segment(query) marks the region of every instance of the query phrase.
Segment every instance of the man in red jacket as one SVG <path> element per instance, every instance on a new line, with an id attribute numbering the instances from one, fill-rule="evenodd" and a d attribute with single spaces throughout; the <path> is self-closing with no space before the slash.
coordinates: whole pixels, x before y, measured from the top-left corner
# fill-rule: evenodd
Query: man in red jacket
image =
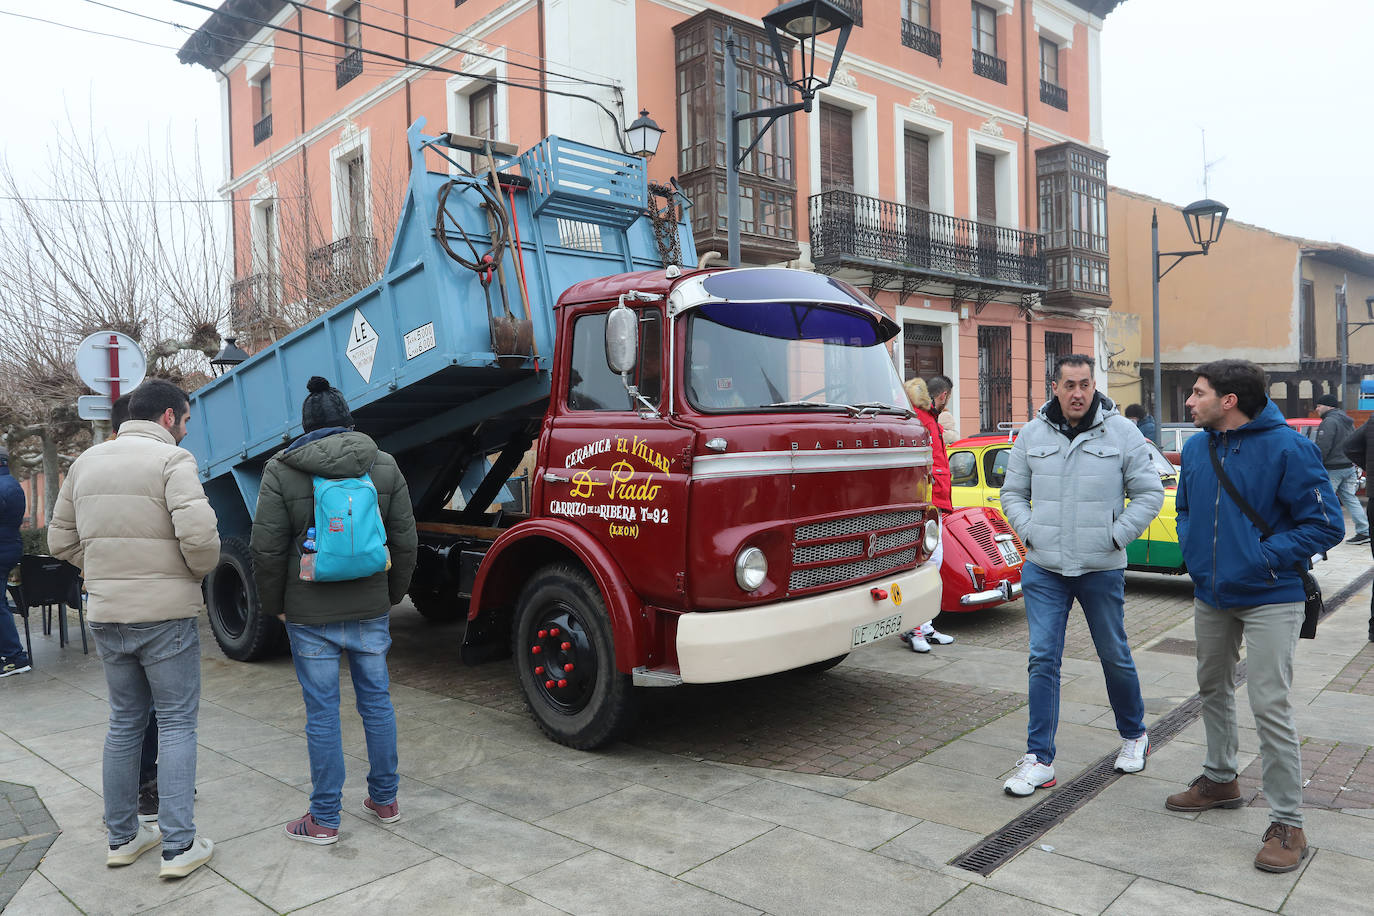
<path id="1" fill-rule="evenodd" d="M 943 515 L 952 511 L 952 481 L 943 431 L 937 418 L 950 399 L 953 383 L 947 376 L 937 375 L 926 381 L 916 378 L 910 379 L 904 386 L 918 419 L 929 433 L 932 451 L 931 482 L 931 502 Z M 923 625 L 899 636 L 917 653 L 930 652 L 930 642 L 943 645 L 953 643 L 953 637 L 937 632 L 933 626 L 933 621 L 927 621 Z M 943 547 L 942 541 L 929 560 L 937 569 L 942 562 Z"/>

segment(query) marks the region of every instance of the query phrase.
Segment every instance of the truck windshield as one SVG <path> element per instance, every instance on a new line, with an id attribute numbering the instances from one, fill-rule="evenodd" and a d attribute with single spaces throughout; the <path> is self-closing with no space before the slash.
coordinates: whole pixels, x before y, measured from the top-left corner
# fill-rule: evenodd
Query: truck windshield
<path id="1" fill-rule="evenodd" d="M 847 309 L 807 302 L 717 302 L 700 306 L 690 314 L 687 335 L 687 395 L 692 406 L 705 412 L 824 410 L 904 412 L 910 408 L 880 330 L 870 317 Z"/>

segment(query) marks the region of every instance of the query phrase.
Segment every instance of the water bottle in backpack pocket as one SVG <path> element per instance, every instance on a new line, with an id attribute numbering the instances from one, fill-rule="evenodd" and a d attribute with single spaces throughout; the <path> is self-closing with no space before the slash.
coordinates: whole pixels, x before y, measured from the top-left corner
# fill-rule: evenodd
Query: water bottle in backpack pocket
<path id="1" fill-rule="evenodd" d="M 302 580 L 322 582 L 346 581 L 366 578 L 388 569 L 390 565 L 385 529 L 379 506 L 377 490 L 367 473 L 358 477 L 335 479 L 313 476 L 314 506 L 314 553 L 303 550 L 301 576 Z M 312 560 L 306 563 L 307 554 Z"/>

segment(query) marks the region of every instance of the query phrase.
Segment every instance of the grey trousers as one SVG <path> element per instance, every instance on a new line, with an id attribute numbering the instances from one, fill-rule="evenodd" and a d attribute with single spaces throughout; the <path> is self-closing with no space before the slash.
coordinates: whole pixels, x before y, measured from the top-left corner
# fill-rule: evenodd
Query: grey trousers
<path id="1" fill-rule="evenodd" d="M 1207 743 L 1204 774 L 1216 782 L 1228 782 L 1237 777 L 1238 737 L 1234 674 L 1243 636 L 1247 649 L 1247 688 L 1260 743 L 1263 791 L 1271 807 L 1271 820 L 1301 828 L 1302 774 L 1299 739 L 1289 694 L 1292 680 L 1293 663 L 1303 615 L 1303 603 L 1285 603 L 1221 610 L 1195 599 L 1194 605 L 1197 648 L 1197 676 Z"/>

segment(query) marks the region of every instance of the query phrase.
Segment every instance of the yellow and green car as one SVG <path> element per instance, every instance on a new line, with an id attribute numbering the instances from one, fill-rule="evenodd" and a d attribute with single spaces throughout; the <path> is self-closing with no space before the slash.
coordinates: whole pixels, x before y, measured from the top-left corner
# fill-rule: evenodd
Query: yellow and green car
<path id="1" fill-rule="evenodd" d="M 947 447 L 952 481 L 952 501 L 955 508 L 989 506 L 1001 509 L 1000 489 L 1004 480 L 1012 442 L 1006 435 L 967 437 Z M 1177 482 L 1177 471 L 1158 448 L 1150 444 L 1165 490 L 1164 506 L 1144 534 L 1127 547 L 1128 568 L 1133 570 L 1177 574 L 1185 572 L 1176 530 L 1175 494 Z"/>

